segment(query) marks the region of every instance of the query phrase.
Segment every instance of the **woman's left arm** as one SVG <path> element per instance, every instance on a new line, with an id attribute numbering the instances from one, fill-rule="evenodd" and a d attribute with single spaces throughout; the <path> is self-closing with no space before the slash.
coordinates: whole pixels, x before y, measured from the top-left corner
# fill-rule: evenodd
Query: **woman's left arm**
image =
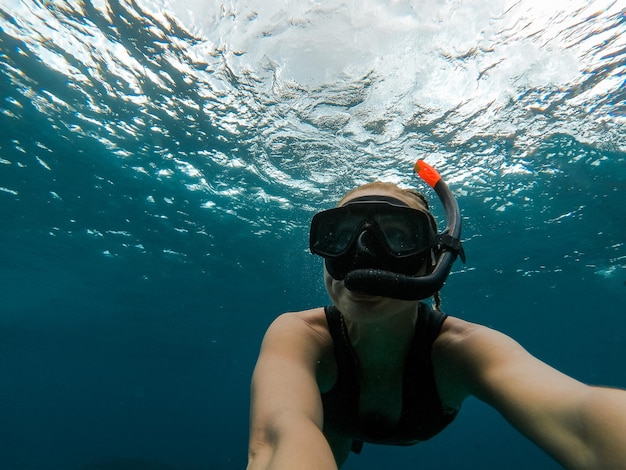
<path id="1" fill-rule="evenodd" d="M 447 364 L 448 376 L 454 375 L 457 386 L 497 409 L 512 425 L 567 468 L 626 468 L 626 391 L 608 388 L 588 386 L 556 370 L 531 355 L 510 337 L 491 329 L 449 317 L 445 330 L 434 346 L 435 364 Z"/>

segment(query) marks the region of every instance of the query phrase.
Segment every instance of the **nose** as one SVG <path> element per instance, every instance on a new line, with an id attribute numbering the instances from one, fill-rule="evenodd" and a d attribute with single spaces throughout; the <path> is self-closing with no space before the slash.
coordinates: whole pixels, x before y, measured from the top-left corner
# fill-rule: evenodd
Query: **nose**
<path id="1" fill-rule="evenodd" d="M 380 254 L 380 247 L 379 247 L 375 236 L 371 232 L 370 230 L 366 229 L 361 232 L 357 239 L 356 246 L 357 257 L 362 261 L 368 259 L 377 258 Z"/>
<path id="2" fill-rule="evenodd" d="M 371 240 L 371 234 L 369 234 L 368 230 L 363 230 L 359 235 L 357 239 L 357 247 L 359 251 L 365 251 L 365 252 L 369 251 L 368 247 L 369 245 L 368 236 Z"/>

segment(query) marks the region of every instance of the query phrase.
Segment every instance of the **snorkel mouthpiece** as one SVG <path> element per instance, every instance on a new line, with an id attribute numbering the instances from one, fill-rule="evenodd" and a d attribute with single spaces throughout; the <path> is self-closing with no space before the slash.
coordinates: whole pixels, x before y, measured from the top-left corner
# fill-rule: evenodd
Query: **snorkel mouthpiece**
<path id="1" fill-rule="evenodd" d="M 461 229 L 462 223 L 458 205 L 448 186 L 435 169 L 422 160 L 418 160 L 414 168 L 416 173 L 436 192 L 444 207 L 446 214 L 446 228 L 438 237 L 438 259 L 432 272 L 424 276 L 413 276 L 375 269 L 360 269 L 349 272 L 344 280 L 345 287 L 350 290 L 376 296 L 380 296 L 404 300 L 422 300 L 432 296 L 441 289 L 450 272 L 452 265 L 459 255 L 464 263 L 465 256 L 461 242 Z"/>

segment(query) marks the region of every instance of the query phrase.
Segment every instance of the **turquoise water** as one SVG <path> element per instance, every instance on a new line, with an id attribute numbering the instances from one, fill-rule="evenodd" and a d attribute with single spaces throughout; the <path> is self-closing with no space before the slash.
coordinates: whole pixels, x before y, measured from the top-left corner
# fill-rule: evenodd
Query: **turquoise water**
<path id="1" fill-rule="evenodd" d="M 265 327 L 281 312 L 327 304 L 320 262 L 306 251 L 309 218 L 356 184 L 379 178 L 413 186 L 412 161 L 424 156 L 447 178 L 462 208 L 467 264 L 457 263 L 442 294 L 445 312 L 505 331 L 546 362 L 585 382 L 626 387 L 626 242 L 625 17 L 617 2 L 460 1 L 456 2 L 307 2 L 24 1 L 0 0 L 0 396 L 0 468 L 15 469 L 232 469 L 245 467 L 249 379 Z M 458 419 L 439 437 L 410 448 L 367 447 L 344 468 L 559 468 L 549 458 L 513 430 L 496 413 L 475 400 L 467 401 Z"/>

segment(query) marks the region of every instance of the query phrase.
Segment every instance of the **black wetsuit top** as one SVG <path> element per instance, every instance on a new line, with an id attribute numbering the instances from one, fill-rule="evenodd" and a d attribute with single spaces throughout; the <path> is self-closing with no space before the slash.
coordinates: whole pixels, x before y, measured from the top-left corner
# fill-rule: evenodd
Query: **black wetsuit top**
<path id="1" fill-rule="evenodd" d="M 411 344 L 404 371 L 403 386 L 403 407 L 399 422 L 391 428 L 376 420 L 359 416 L 359 402 L 360 390 L 357 374 L 357 362 L 356 355 L 349 340 L 341 312 L 333 306 L 325 307 L 325 312 L 334 346 L 334 352 L 337 365 L 337 379 L 332 389 L 322 395 L 324 414 L 324 426 L 339 434 L 353 439 L 352 451 L 359 453 L 363 441 L 380 444 L 401 445 L 410 445 L 429 439 L 438 433 L 450 423 L 456 415 L 456 410 L 444 411 L 436 386 L 431 359 L 431 348 L 440 331 L 446 315 L 433 310 L 425 304 L 419 302 L 419 307 L 414 336 Z"/>

